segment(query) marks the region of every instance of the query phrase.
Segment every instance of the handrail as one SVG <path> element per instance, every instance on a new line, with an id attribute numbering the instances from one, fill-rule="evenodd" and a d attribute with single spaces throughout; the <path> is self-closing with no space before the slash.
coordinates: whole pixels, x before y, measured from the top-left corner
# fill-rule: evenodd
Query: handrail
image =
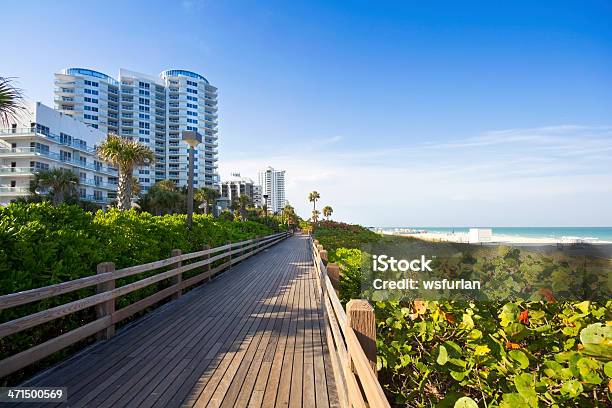
<path id="1" fill-rule="evenodd" d="M 96 294 L 31 314 L 0 324 L 0 338 L 18 333 L 22 331 L 96 305 L 96 320 L 0 361 L 0 378 L 12 373 L 77 342 L 97 333 L 100 338 L 108 338 L 114 334 L 114 324 L 168 297 L 179 297 L 184 289 L 213 276 L 241 261 L 281 241 L 289 236 L 289 231 L 258 238 L 232 243 L 191 253 L 183 254 L 176 250 L 180 254 L 166 259 L 116 270 L 112 263 L 103 263 L 98 265 L 98 274 L 53 285 L 0 296 L 0 310 L 7 309 L 54 297 L 92 286 L 97 285 Z M 166 279 L 171 279 L 172 285 L 121 309 L 115 311 L 115 299 Z M 172 268 L 116 288 L 114 283 L 119 279 L 165 267 Z M 191 270 L 204 267 L 202 272 L 183 281 L 182 274 Z M 202 259 L 185 265 L 181 262 L 202 257 Z M 226 260 L 219 265 L 212 267 L 213 262 Z"/>
<path id="2" fill-rule="evenodd" d="M 311 237 L 310 241 L 315 269 L 319 276 L 318 285 L 324 319 L 326 323 L 326 334 L 328 347 L 332 356 L 332 365 L 337 386 L 340 403 L 342 407 L 356 407 L 389 408 L 390 404 L 387 399 L 368 358 L 365 353 L 354 330 L 348 322 L 347 314 L 343 308 L 330 279 L 326 265 L 323 261 L 319 249 Z"/>

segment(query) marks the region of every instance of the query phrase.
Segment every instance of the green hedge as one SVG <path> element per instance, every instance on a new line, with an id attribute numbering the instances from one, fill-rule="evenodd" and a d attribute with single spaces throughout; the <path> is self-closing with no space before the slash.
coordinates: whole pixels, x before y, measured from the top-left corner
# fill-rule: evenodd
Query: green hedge
<path id="1" fill-rule="evenodd" d="M 117 269 L 168 258 L 172 249 L 180 249 L 185 253 L 201 250 L 205 244 L 213 247 L 222 245 L 230 241 L 234 242 L 271 234 L 279 230 L 273 225 L 264 225 L 258 222 L 225 220 L 206 215 L 195 214 L 191 231 L 186 228 L 186 215 L 179 214 L 158 216 L 132 211 L 121 212 L 115 209 L 93 213 L 87 212 L 74 205 L 62 205 L 55 207 L 48 203 L 12 203 L 6 207 L 0 207 L 0 295 L 46 286 L 95 274 L 97 264 L 101 262 L 114 262 Z M 12 355 L 95 319 L 93 307 L 49 323 L 0 339 L 0 359 Z M 1 311 L 0 321 L 4 322 L 93 294 L 95 289 L 90 288 L 28 305 Z M 117 303 L 118 309 L 145 297 L 168 285 L 168 282 L 161 282 L 120 298 Z M 73 350 L 69 350 L 60 353 L 41 365 L 33 367 L 4 379 L 3 383 L 14 383 L 42 367 L 62 358 Z M 159 272 L 160 270 L 123 279 L 116 284 L 122 285 Z"/>
<path id="2" fill-rule="evenodd" d="M 521 408 L 550 406 L 563 407 L 612 406 L 612 299 L 606 302 L 559 302 L 553 301 L 481 302 L 395 301 L 375 302 L 379 380 L 393 406 L 400 407 L 485 407 Z M 378 240 L 399 240 L 399 237 L 380 237 L 360 226 L 337 223 L 326 223 L 315 230 L 315 236 L 329 252 L 329 260 L 341 264 L 341 301 L 360 297 L 361 261 L 361 244 Z M 529 278 L 533 259 L 527 258 L 509 262 L 508 254 L 500 256 L 486 262 L 495 265 L 497 271 L 508 276 L 514 273 Z"/>

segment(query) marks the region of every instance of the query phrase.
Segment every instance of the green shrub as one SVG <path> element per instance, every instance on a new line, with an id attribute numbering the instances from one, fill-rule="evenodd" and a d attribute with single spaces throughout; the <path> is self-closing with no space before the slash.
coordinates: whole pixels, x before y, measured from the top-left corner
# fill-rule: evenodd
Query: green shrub
<path id="1" fill-rule="evenodd" d="M 552 298 L 547 301 L 488 302 L 388 301 L 375 303 L 379 379 L 392 404 L 399 407 L 469 407 L 482 406 L 506 408 L 548 406 L 565 407 L 612 406 L 612 302 L 557 302 Z M 362 253 L 360 247 L 368 242 L 405 238 L 381 237 L 359 226 L 336 223 L 321 223 L 314 235 L 329 252 L 330 261 L 341 265 L 341 299 L 344 304 L 350 299 L 362 297 L 360 288 Z M 533 283 L 542 279 L 541 272 L 551 273 L 561 265 L 553 258 L 524 256 L 516 249 L 500 247 L 497 256 L 467 260 L 478 270 L 510 276 Z"/>
<path id="2" fill-rule="evenodd" d="M 46 286 L 95 274 L 97 264 L 106 261 L 115 263 L 117 269 L 150 262 L 170 257 L 171 249 L 180 249 L 185 253 L 201 250 L 204 245 L 215 246 L 271 234 L 278 230 L 278 224 L 271 220 L 266 225 L 253 221 L 239 221 L 216 219 L 211 216 L 195 214 L 191 231 L 186 228 L 186 215 L 180 214 L 157 216 L 132 210 L 123 212 L 113 209 L 107 211 L 87 212 L 75 205 L 62 205 L 54 207 L 48 202 L 35 203 L 12 203 L 6 207 L 0 207 L 0 295 Z M 91 307 L 58 320 L 0 339 L 0 359 L 5 358 L 91 321 L 96 317 Z M 0 311 L 0 323 L 94 294 L 96 289 L 93 287 L 35 303 Z M 159 282 L 118 299 L 116 307 L 121 308 L 152 294 L 170 283 Z M 59 353 L 42 365 L 34 366 L 13 376 L 8 380 L 14 383 L 43 366 L 62 358 L 73 350 L 69 349 Z M 119 280 L 116 284 L 120 286 L 160 272 L 160 269 Z M 185 277 L 198 273 L 189 271 Z"/>

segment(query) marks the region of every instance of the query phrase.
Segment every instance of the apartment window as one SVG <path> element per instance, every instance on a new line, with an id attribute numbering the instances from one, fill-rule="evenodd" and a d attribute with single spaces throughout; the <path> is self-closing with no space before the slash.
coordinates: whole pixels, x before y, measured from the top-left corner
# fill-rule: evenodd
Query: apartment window
<path id="1" fill-rule="evenodd" d="M 139 106 L 139 111 L 142 112 L 150 112 L 150 108 L 147 106 Z"/>
<path id="2" fill-rule="evenodd" d="M 102 177 L 98 175 L 94 175 L 94 183 L 96 186 L 100 186 L 102 183 Z"/>
<path id="3" fill-rule="evenodd" d="M 149 83 L 139 82 L 139 87 L 142 88 L 149 89 L 150 85 Z"/>
<path id="4" fill-rule="evenodd" d="M 142 183 L 149 183 L 150 181 L 150 179 L 148 178 L 139 178 L 139 182 Z"/>
<path id="5" fill-rule="evenodd" d="M 198 98 L 193 96 L 187 95 L 187 100 L 193 101 L 196 102 L 198 101 Z"/>
<path id="6" fill-rule="evenodd" d="M 96 90 L 86 89 L 84 89 L 84 93 L 93 95 L 97 95 L 100 93 Z"/>
<path id="7" fill-rule="evenodd" d="M 197 116 L 197 112 L 187 111 L 187 115 L 192 116 Z"/>
<path id="8" fill-rule="evenodd" d="M 96 104 L 98 103 L 98 99 L 94 98 L 86 97 L 84 99 L 85 102 L 92 103 L 96 103 Z"/>
<path id="9" fill-rule="evenodd" d="M 94 107 L 86 105 L 84 106 L 84 110 L 89 111 L 98 112 L 98 108 L 96 107 Z"/>
<path id="10" fill-rule="evenodd" d="M 82 156 L 80 156 L 79 159 L 79 163 L 84 166 L 86 166 L 87 162 L 87 161 L 86 157 Z"/>
<path id="11" fill-rule="evenodd" d="M 196 94 L 199 92 L 195 89 L 187 88 L 187 92 L 189 93 Z"/>
<path id="12" fill-rule="evenodd" d="M 100 171 L 102 167 L 102 163 L 100 161 L 94 160 L 94 166 L 96 169 L 96 170 Z"/>
<path id="13" fill-rule="evenodd" d="M 90 126 L 94 128 L 98 129 L 98 125 L 96 124 L 91 124 Z M 95 116 L 95 117 L 97 121 L 97 116 Z"/>
<path id="14" fill-rule="evenodd" d="M 102 194 L 102 192 L 98 190 L 94 190 L 94 200 L 99 201 L 101 201 L 103 199 Z"/>
<path id="15" fill-rule="evenodd" d="M 47 155 L 49 154 L 49 146 L 36 142 L 31 142 L 30 145 L 30 147 L 34 148 L 37 153 L 39 153 Z"/>
<path id="16" fill-rule="evenodd" d="M 150 96 L 150 92 L 148 90 L 144 90 L 140 89 L 139 91 L 139 95 L 148 96 Z"/>
<path id="17" fill-rule="evenodd" d="M 40 133 L 48 136 L 50 134 L 50 130 L 49 127 L 35 123 L 30 124 L 32 125 L 31 127 L 35 128 L 37 133 Z"/>
<path id="18" fill-rule="evenodd" d="M 15 180 L 11 180 L 10 183 L 10 187 L 14 188 L 15 186 L 16 188 L 16 182 Z"/>
<path id="19" fill-rule="evenodd" d="M 139 116 L 140 119 L 144 119 L 148 120 L 150 119 L 150 115 L 148 114 L 146 114 L 140 113 Z"/>
<path id="20" fill-rule="evenodd" d="M 31 162 L 30 163 L 30 168 L 37 170 L 46 170 L 50 169 L 48 164 L 34 161 Z"/>
<path id="21" fill-rule="evenodd" d="M 198 85 L 197 83 L 193 81 L 187 80 L 187 85 L 194 86 L 198 87 L 196 86 Z"/>
<path id="22" fill-rule="evenodd" d="M 187 107 L 193 109 L 198 109 L 198 105 L 189 103 L 187 103 Z"/>
<path id="23" fill-rule="evenodd" d="M 149 106 L 150 102 L 149 99 L 143 98 L 139 98 L 139 104 Z"/>
<path id="24" fill-rule="evenodd" d="M 187 130 L 190 131 L 197 131 L 197 127 L 191 126 L 187 126 Z"/>
<path id="25" fill-rule="evenodd" d="M 83 199 L 86 198 L 86 189 L 84 188 L 79 188 L 79 197 Z"/>
<path id="26" fill-rule="evenodd" d="M 148 129 L 150 128 L 150 124 L 147 122 L 139 122 L 139 127 L 141 128 Z"/>
<path id="27" fill-rule="evenodd" d="M 60 135 L 60 143 L 71 145 L 72 143 L 72 136 L 69 135 L 61 132 Z"/>
<path id="28" fill-rule="evenodd" d="M 85 84 L 86 85 L 92 86 L 94 87 L 98 87 L 99 85 L 99 83 L 97 82 L 86 80 L 85 81 L 84 80 Z"/>
<path id="29" fill-rule="evenodd" d="M 192 119 L 188 118 L 187 121 L 188 123 L 197 124 L 198 124 L 198 120 L 194 119 Z"/>
<path id="30" fill-rule="evenodd" d="M 72 160 L 72 156 L 71 152 L 67 152 L 67 151 L 60 150 L 60 160 L 65 161 L 70 161 Z"/>

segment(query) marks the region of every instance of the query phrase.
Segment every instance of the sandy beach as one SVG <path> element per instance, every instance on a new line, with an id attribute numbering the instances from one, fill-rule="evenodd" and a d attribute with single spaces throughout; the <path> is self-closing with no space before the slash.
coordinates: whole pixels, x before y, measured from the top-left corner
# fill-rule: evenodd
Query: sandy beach
<path id="1" fill-rule="evenodd" d="M 602 244 L 612 244 L 612 241 L 606 241 L 595 239 L 589 239 L 578 237 L 563 237 L 559 238 L 551 237 L 530 237 L 507 235 L 493 234 L 490 243 L 511 244 L 568 244 L 579 243 Z M 448 242 L 469 243 L 468 233 L 460 232 L 451 233 L 437 232 L 400 232 L 382 231 L 386 235 L 392 235 L 412 237 L 435 242 Z"/>

